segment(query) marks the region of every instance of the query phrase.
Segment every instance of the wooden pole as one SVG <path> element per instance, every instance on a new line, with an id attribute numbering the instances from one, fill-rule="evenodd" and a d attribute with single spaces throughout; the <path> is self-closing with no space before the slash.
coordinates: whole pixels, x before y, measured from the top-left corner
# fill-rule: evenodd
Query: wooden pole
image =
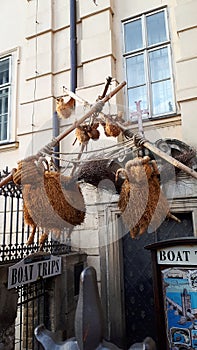
<path id="1" fill-rule="evenodd" d="M 149 140 L 144 140 L 142 145 L 154 153 L 174 166 L 185 172 L 191 176 L 197 179 L 197 172 L 167 154 L 159 149 L 148 141 Z M 101 102 L 105 103 L 106 102 L 119 91 L 122 87 L 126 85 L 126 82 L 123 82 L 117 86 L 114 90 L 103 99 L 95 104 L 84 116 L 75 123 L 68 129 L 61 134 L 56 138 L 57 142 L 59 142 L 85 120 L 89 117 L 96 112 L 97 108 L 96 108 L 99 103 Z M 134 134 L 128 127 L 124 126 L 121 122 L 116 120 L 116 123 L 127 136 L 128 137 L 133 138 Z"/>
<path id="2" fill-rule="evenodd" d="M 166 153 L 162 151 L 158 148 L 154 146 L 154 145 L 147 141 L 143 143 L 144 148 L 145 147 L 161 158 L 162 158 L 173 165 L 174 166 L 185 172 L 193 177 L 197 179 L 197 172 L 194 170 L 185 165 L 179 161 L 172 157 Z"/>
<path id="3" fill-rule="evenodd" d="M 10 173 L 10 174 L 7 175 L 4 179 L 0 181 L 0 187 L 4 186 L 5 185 L 9 182 L 13 180 L 13 174 L 18 170 L 15 168 L 13 168 Z"/>
<path id="4" fill-rule="evenodd" d="M 106 103 L 108 101 L 118 92 L 126 85 L 126 82 L 124 81 L 121 83 L 113 90 L 102 99 L 94 104 L 86 114 L 78 120 L 72 125 L 58 136 L 56 138 L 57 143 L 67 136 L 70 133 L 77 127 L 82 123 L 88 118 L 97 113 L 101 112 L 103 106 L 102 105 Z"/>
<path id="5" fill-rule="evenodd" d="M 87 113 L 67 129 L 60 134 L 51 142 L 38 152 L 37 156 L 42 155 L 46 152 L 51 150 L 51 146 L 52 147 L 56 146 L 59 141 L 60 141 L 70 133 L 88 118 L 95 114 L 101 112 L 104 104 L 126 85 L 125 81 L 118 85 L 118 86 L 102 99 L 93 105 Z M 167 154 L 159 149 L 148 141 L 141 138 L 141 145 L 168 162 L 174 166 L 185 172 L 193 177 L 197 179 L 197 172 Z M 134 137 L 134 133 L 120 122 L 121 121 L 116 121 L 116 123 L 121 129 L 126 136 L 132 138 Z M 5 178 L 0 182 L 0 188 L 7 183 L 12 180 L 13 172 Z"/>
<path id="6" fill-rule="evenodd" d="M 127 84 L 124 80 L 122 83 L 121 83 L 113 90 L 102 99 L 95 103 L 85 115 L 75 122 L 69 128 L 65 130 L 57 136 L 54 140 L 44 147 L 38 153 L 38 154 L 34 156 L 37 157 L 41 156 L 46 153 L 51 151 L 51 147 L 55 147 L 60 141 L 68 135 L 77 127 L 82 123 L 88 118 L 95 114 L 95 115 L 101 112 L 104 105 L 107 101 L 108 101 Z M 17 171 L 13 169 L 11 173 L 0 182 L 0 187 L 4 186 L 5 185 L 13 179 L 13 170 Z"/>
<path id="7" fill-rule="evenodd" d="M 197 172 L 185 165 L 171 156 L 166 153 L 162 151 L 158 148 L 152 144 L 150 142 L 139 135 L 139 141 L 141 137 L 141 141 L 142 139 L 141 145 L 160 157 L 161 158 L 165 160 L 169 163 L 183 171 L 195 178 L 197 179 Z M 130 130 L 129 131 L 127 126 L 126 128 L 122 123 L 117 121 L 117 124 L 126 135 L 128 137 L 132 138 L 134 137 L 134 133 Z"/>

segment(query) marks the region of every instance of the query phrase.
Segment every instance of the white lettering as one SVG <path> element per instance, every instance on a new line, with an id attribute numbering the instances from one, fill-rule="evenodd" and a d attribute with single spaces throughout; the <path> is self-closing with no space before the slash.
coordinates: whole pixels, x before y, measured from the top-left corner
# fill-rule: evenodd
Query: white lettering
<path id="1" fill-rule="evenodd" d="M 61 258 L 59 257 L 49 256 L 49 260 L 39 261 L 33 262 L 33 258 L 31 263 L 25 263 L 25 259 L 21 261 L 13 266 L 9 267 L 8 278 L 8 289 L 12 288 L 28 283 L 35 281 L 40 277 L 45 278 L 57 275 L 61 273 Z"/>

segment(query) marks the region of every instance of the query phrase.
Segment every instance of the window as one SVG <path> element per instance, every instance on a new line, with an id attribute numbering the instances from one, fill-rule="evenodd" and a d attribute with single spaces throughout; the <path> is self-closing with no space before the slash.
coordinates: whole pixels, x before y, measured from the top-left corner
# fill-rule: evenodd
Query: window
<path id="1" fill-rule="evenodd" d="M 10 96 L 11 82 L 10 71 L 11 61 L 11 57 L 6 57 L 8 58 L 4 58 L 0 59 L 0 142 L 4 141 L 2 142 L 8 141 L 9 137 L 9 108 Z"/>
<path id="2" fill-rule="evenodd" d="M 176 112 L 175 106 L 172 75 L 171 62 L 171 55 L 169 35 L 167 23 L 167 18 L 166 9 L 165 9 L 152 13 L 144 14 L 139 17 L 126 22 L 124 22 L 124 36 L 126 68 L 128 96 L 128 102 L 130 111 L 136 111 L 136 102 L 141 100 L 141 109 L 148 110 L 149 117 L 156 117 L 173 114 Z"/>

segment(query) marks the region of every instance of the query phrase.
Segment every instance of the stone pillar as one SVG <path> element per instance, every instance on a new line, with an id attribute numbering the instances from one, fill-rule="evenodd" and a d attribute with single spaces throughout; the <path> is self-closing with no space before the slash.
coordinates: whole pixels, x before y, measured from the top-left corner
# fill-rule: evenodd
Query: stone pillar
<path id="1" fill-rule="evenodd" d="M 74 327 L 75 313 L 78 299 L 79 289 L 80 274 L 86 266 L 86 254 L 78 252 L 74 252 L 62 256 L 62 274 L 51 279 L 47 280 L 46 290 L 48 301 L 48 322 L 46 319 L 45 326 L 50 329 L 54 332 L 57 332 L 57 337 L 59 334 L 59 340 L 64 340 L 70 338 L 74 336 Z"/>

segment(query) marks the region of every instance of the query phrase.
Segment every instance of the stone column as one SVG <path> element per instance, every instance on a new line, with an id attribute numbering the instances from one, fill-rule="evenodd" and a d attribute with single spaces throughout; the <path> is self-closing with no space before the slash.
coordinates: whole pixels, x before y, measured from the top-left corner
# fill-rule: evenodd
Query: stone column
<path id="1" fill-rule="evenodd" d="M 74 325 L 75 313 L 78 299 L 80 274 L 85 267 L 87 258 L 86 254 L 78 252 L 73 252 L 69 254 L 62 255 L 62 273 L 54 278 L 48 279 L 47 284 L 45 289 L 46 295 L 48 299 L 48 322 L 46 319 L 45 326 L 51 329 L 51 331 L 56 332 L 57 337 L 60 340 L 64 340 L 74 336 Z"/>

